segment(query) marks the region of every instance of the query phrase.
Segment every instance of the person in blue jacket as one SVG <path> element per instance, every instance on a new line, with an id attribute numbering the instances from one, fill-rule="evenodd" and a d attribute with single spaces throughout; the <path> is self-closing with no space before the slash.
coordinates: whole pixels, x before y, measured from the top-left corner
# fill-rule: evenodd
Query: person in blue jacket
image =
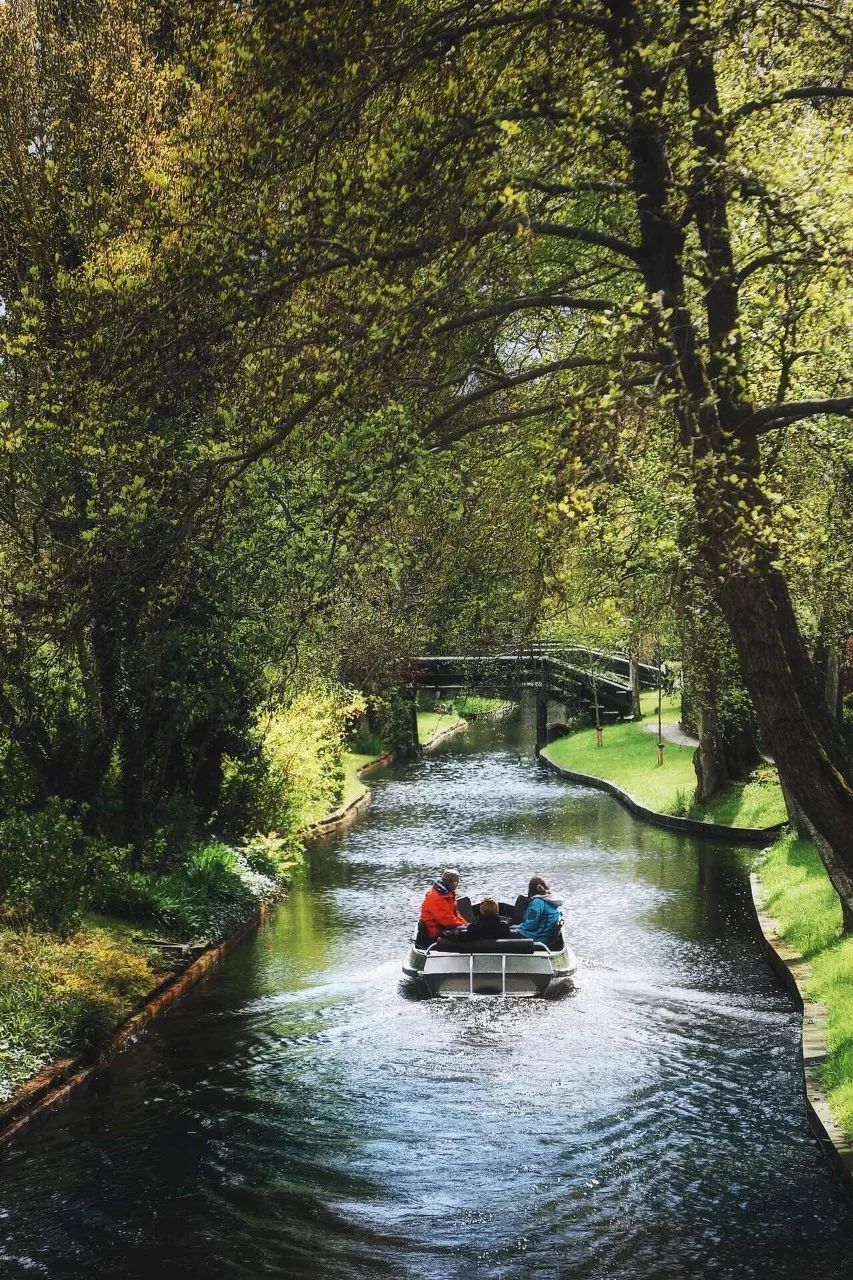
<path id="1" fill-rule="evenodd" d="M 559 908 L 560 900 L 551 896 L 551 892 L 547 884 L 541 876 L 534 876 L 530 881 L 528 888 L 528 903 L 522 922 L 515 927 L 516 934 L 534 941 L 542 942 L 547 945 L 551 942 L 554 931 L 561 918 Z"/>

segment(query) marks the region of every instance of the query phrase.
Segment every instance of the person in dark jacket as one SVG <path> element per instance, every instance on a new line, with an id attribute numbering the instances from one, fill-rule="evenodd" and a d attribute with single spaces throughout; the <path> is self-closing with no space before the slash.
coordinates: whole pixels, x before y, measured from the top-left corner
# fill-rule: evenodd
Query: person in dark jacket
<path id="1" fill-rule="evenodd" d="M 456 904 L 456 889 L 461 878 L 457 869 L 446 869 L 429 889 L 422 903 L 420 920 L 426 934 L 430 941 L 435 940 L 443 931 L 467 926 L 468 922 L 460 913 Z"/>
<path id="2" fill-rule="evenodd" d="M 528 902 L 522 922 L 513 928 L 516 935 L 549 945 L 561 918 L 560 909 L 560 899 L 551 896 L 551 892 L 547 884 L 541 876 L 533 876 L 528 887 Z"/>
<path id="3" fill-rule="evenodd" d="M 512 938 L 513 934 L 509 925 L 500 918 L 498 901 L 491 897 L 484 897 L 480 903 L 479 914 L 473 923 L 469 924 L 464 935 L 465 941 L 487 941 Z"/>

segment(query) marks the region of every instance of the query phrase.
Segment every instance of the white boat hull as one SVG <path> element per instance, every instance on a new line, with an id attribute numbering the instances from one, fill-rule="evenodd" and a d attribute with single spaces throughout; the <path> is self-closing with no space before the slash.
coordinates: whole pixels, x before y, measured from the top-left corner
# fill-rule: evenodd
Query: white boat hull
<path id="1" fill-rule="evenodd" d="M 571 948 L 565 945 L 560 951 L 552 952 L 543 944 L 536 944 L 531 954 L 509 954 L 498 951 L 439 951 L 431 947 L 426 949 L 412 946 L 403 968 L 404 974 L 418 984 L 424 992 L 434 996 L 512 995 L 517 996 L 550 996 L 570 987 L 577 968 L 577 959 Z"/>

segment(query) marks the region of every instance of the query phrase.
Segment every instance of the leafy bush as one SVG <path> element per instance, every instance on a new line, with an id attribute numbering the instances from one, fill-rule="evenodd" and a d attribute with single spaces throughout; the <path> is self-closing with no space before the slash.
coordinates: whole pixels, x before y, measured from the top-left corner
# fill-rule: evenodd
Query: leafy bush
<path id="1" fill-rule="evenodd" d="M 287 871 L 301 860 L 303 849 L 301 842 L 297 844 L 276 832 L 272 831 L 265 835 L 259 832 L 243 841 L 239 850 L 250 870 L 274 879 L 282 877 Z"/>
<path id="2" fill-rule="evenodd" d="M 344 735 L 353 718 L 363 712 L 366 703 L 362 695 L 338 687 L 317 685 L 300 693 L 257 726 L 251 749 L 241 758 L 227 758 L 224 764 L 224 781 L 217 830 L 234 839 L 247 829 L 272 830 L 292 840 L 294 847 L 305 829 L 340 804 L 345 788 Z"/>
<path id="3" fill-rule="evenodd" d="M 200 821 L 198 808 L 189 797 L 179 794 L 174 794 L 163 799 L 152 812 L 150 827 L 154 834 L 148 840 L 145 851 L 145 865 L 160 871 L 172 870 L 183 862 L 199 837 Z"/>
<path id="4" fill-rule="evenodd" d="M 108 845 L 85 840 L 79 823 L 59 800 L 53 799 L 38 812 L 13 812 L 0 821 L 0 900 L 17 923 L 68 934 L 78 924 L 83 910 L 97 893 L 101 884 L 112 876 L 120 853 Z"/>
<path id="5" fill-rule="evenodd" d="M 348 742 L 348 749 L 356 754 L 377 757 L 383 754 L 387 749 L 386 745 L 381 736 L 377 733 L 372 732 L 363 726 L 358 732 L 351 736 Z"/>
<path id="6" fill-rule="evenodd" d="M 220 940 L 235 930 L 261 902 L 273 899 L 280 892 L 284 867 L 295 861 L 285 842 L 273 834 L 267 837 L 257 836 L 240 850 L 215 842 L 195 846 L 183 866 L 168 874 L 123 871 L 116 875 L 98 901 L 98 905 L 104 910 L 148 924 L 157 930 L 184 941 L 195 939 Z"/>
<path id="7" fill-rule="evenodd" d="M 226 758 L 217 823 L 217 829 L 228 838 L 237 839 L 247 829 L 269 830 L 274 829 L 295 841 L 298 837 L 300 803 L 292 794 L 288 779 L 283 771 L 270 756 L 263 741 L 254 742 L 251 752 L 242 759 Z"/>
<path id="8" fill-rule="evenodd" d="M 213 843 L 196 847 L 184 868 L 173 874 L 151 880 L 151 898 L 155 922 L 164 929 L 184 938 L 201 937 L 218 940 L 233 932 L 260 902 L 276 897 L 280 886 L 272 877 L 252 870 L 242 853 L 223 844 Z"/>
<path id="9" fill-rule="evenodd" d="M 690 816 L 694 803 L 694 795 L 684 789 L 676 789 L 675 796 L 671 809 L 672 815 L 685 817 Z"/>

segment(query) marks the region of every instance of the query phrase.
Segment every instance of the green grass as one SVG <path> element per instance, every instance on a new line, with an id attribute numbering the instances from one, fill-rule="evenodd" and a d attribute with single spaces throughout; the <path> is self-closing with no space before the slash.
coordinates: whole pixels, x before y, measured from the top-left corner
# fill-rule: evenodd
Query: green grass
<path id="1" fill-rule="evenodd" d="M 418 711 L 417 715 L 419 743 L 423 746 L 428 745 L 436 735 L 456 723 L 461 718 L 454 709 L 447 711 Z"/>
<path id="2" fill-rule="evenodd" d="M 807 989 L 811 998 L 825 1006 L 828 1014 L 827 1034 L 829 1055 L 821 1073 L 829 1102 L 838 1121 L 847 1132 L 853 1133 L 853 937 L 841 937 L 841 905 L 812 842 L 785 835 L 774 843 L 757 869 L 765 896 L 765 909 L 778 923 L 783 936 L 808 960 L 812 970 Z"/>
<path id="3" fill-rule="evenodd" d="M 482 715 L 499 710 L 509 705 L 506 699 L 475 694 L 469 694 L 458 698 L 455 702 L 455 709 L 461 717 Z"/>
<path id="4" fill-rule="evenodd" d="M 583 729 L 551 743 L 544 754 L 561 767 L 608 779 L 627 791 L 642 804 L 659 812 L 683 815 L 729 825 L 764 827 L 787 820 L 784 801 L 775 771 L 771 766 L 762 766 L 748 783 L 731 785 L 721 794 L 701 807 L 693 802 L 696 784 L 692 747 L 665 743 L 663 766 L 657 764 L 656 736 L 645 731 L 640 723 L 629 722 L 605 726 L 603 733 L 603 747 L 597 747 L 594 729 Z M 679 701 L 674 698 L 662 700 L 662 722 L 673 723 L 678 721 Z M 657 693 L 643 694 L 642 703 L 647 723 L 656 721 Z"/>
<path id="5" fill-rule="evenodd" d="M 343 798 L 341 802 L 342 807 L 347 807 L 362 797 L 367 792 L 367 787 L 359 776 L 359 771 L 377 757 L 382 752 L 370 753 L 361 753 L 347 750 L 344 754 L 343 760 L 345 777 Z"/>

